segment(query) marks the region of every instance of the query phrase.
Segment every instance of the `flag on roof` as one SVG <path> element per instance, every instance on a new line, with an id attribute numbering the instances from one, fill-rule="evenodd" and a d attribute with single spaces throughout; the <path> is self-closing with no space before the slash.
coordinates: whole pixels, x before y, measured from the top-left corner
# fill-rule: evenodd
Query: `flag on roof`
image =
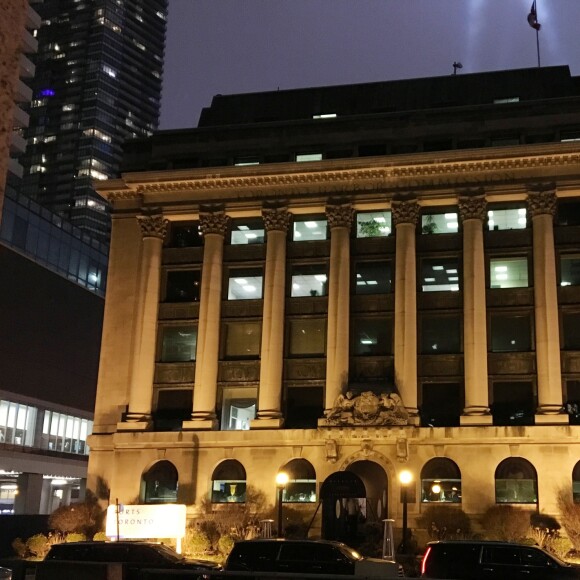
<path id="1" fill-rule="evenodd" d="M 536 0 L 534 0 L 531 7 L 530 12 L 527 17 L 527 20 L 530 26 L 537 31 L 541 30 L 541 25 L 538 21 L 537 19 Z"/>

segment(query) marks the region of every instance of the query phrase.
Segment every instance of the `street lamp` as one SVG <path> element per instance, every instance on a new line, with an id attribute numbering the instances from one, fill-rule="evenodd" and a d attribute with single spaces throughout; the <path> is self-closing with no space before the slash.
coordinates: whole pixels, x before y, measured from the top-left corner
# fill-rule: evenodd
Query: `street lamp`
<path id="1" fill-rule="evenodd" d="M 402 534 L 401 553 L 406 555 L 407 547 L 407 514 L 408 494 L 407 496 L 408 485 L 412 482 L 413 478 L 412 473 L 408 470 L 404 470 L 399 473 L 399 480 L 402 486 L 403 517 L 402 528 Z"/>
<path id="2" fill-rule="evenodd" d="M 287 473 L 283 472 L 279 472 L 276 476 L 276 484 L 278 491 L 278 529 L 277 533 L 278 537 L 282 537 L 283 527 L 283 518 L 282 520 L 283 512 L 283 494 L 285 487 L 289 481 L 289 477 Z"/>

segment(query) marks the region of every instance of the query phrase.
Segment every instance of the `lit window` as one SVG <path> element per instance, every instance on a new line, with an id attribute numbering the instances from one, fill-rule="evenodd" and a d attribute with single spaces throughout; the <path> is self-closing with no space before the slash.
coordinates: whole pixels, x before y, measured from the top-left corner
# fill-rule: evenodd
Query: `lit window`
<path id="1" fill-rule="evenodd" d="M 313 119 L 321 119 L 336 118 L 338 114 L 334 113 L 326 113 L 324 114 L 313 115 Z"/>
<path id="2" fill-rule="evenodd" d="M 293 226 L 293 241 L 302 241 L 323 240 L 327 239 L 327 219 L 310 218 L 305 219 L 295 219 Z"/>
<path id="3" fill-rule="evenodd" d="M 462 495 L 461 486 L 461 473 L 457 465 L 451 460 L 447 458 L 439 457 L 430 460 L 426 463 L 421 471 L 421 502 L 460 503 Z"/>
<path id="4" fill-rule="evenodd" d="M 237 300 L 258 299 L 262 299 L 263 273 L 261 268 L 247 268 L 243 269 L 233 269 L 229 271 L 228 292 L 228 300 Z"/>
<path id="5" fill-rule="evenodd" d="M 561 257 L 561 279 L 560 286 L 575 286 L 580 285 L 580 254 L 563 254 Z"/>
<path id="6" fill-rule="evenodd" d="M 259 165 L 260 163 L 259 159 L 258 159 L 254 157 L 243 157 L 236 160 L 235 159 L 234 165 L 237 166 L 248 166 Z"/>
<path id="7" fill-rule="evenodd" d="M 290 321 L 289 326 L 290 330 L 289 351 L 290 356 L 309 356 L 322 355 L 325 353 L 326 341 L 326 319 L 295 319 Z"/>
<path id="8" fill-rule="evenodd" d="M 292 268 L 291 291 L 291 297 L 318 296 L 325 296 L 327 293 L 327 280 L 326 265 L 322 264 L 314 265 L 297 265 Z"/>
<path id="9" fill-rule="evenodd" d="M 316 473 L 311 463 L 304 459 L 293 459 L 280 470 L 288 475 L 289 480 L 283 490 L 282 501 L 285 503 L 313 503 L 317 501 L 316 492 Z"/>
<path id="10" fill-rule="evenodd" d="M 428 259 L 423 259 L 421 263 L 422 279 L 422 291 L 459 291 L 459 262 L 457 258 L 442 258 L 440 259 L 430 258 Z"/>
<path id="11" fill-rule="evenodd" d="M 261 322 L 229 322 L 225 324 L 225 358 L 258 358 L 260 353 L 261 333 Z"/>
<path id="12" fill-rule="evenodd" d="M 241 463 L 236 460 L 228 459 L 219 464 L 212 475 L 211 503 L 244 503 L 246 499 L 246 473 L 244 468 Z"/>
<path id="13" fill-rule="evenodd" d="M 296 157 L 296 161 L 298 162 L 302 162 L 321 161 L 323 156 L 322 157 L 322 153 L 311 153 L 307 154 L 297 154 Z"/>
<path id="14" fill-rule="evenodd" d="M 376 237 L 383 237 L 388 236 L 392 233 L 391 212 L 386 211 L 384 212 L 371 212 L 357 213 L 356 219 L 357 225 L 357 238 Z"/>
<path id="15" fill-rule="evenodd" d="M 521 229 L 525 229 L 527 224 L 527 212 L 525 207 L 520 207 L 518 208 L 488 210 L 488 230 L 494 230 Z"/>
<path id="16" fill-rule="evenodd" d="M 455 212 L 446 212 L 448 213 L 434 214 L 425 214 L 421 216 L 422 234 L 435 234 L 456 233 L 458 230 L 458 214 Z"/>
<path id="17" fill-rule="evenodd" d="M 116 78 L 117 74 L 117 71 L 111 67 L 107 65 L 103 64 L 102 69 L 107 75 L 113 78 Z"/>
<path id="18" fill-rule="evenodd" d="M 536 504 L 538 500 L 537 497 L 537 474 L 533 465 L 528 461 L 519 457 L 510 457 L 501 462 L 498 466 L 495 473 L 496 503 L 527 503 Z"/>
<path id="19" fill-rule="evenodd" d="M 144 492 L 143 502 L 147 504 L 154 504 L 175 503 L 177 500 L 178 478 L 178 474 L 177 470 L 173 464 L 166 460 L 161 460 L 154 464 L 142 477 Z"/>
<path id="20" fill-rule="evenodd" d="M 221 418 L 221 430 L 249 430 L 251 421 L 255 418 L 256 411 L 257 389 L 252 387 L 223 388 L 223 394 Z"/>
<path id="21" fill-rule="evenodd" d="M 516 103 L 520 101 L 520 97 L 509 97 L 507 98 L 502 98 L 494 99 L 493 103 L 495 104 L 499 104 Z"/>
<path id="22" fill-rule="evenodd" d="M 490 288 L 505 288 L 528 287 L 528 261 L 526 257 L 512 258 L 490 258 Z"/>
<path id="23" fill-rule="evenodd" d="M 233 245 L 256 244 L 264 243 L 264 227 L 261 218 L 247 218 L 249 219 L 232 220 L 231 243 Z"/>
<path id="24" fill-rule="evenodd" d="M 34 443 L 37 409 L 34 407 L 4 400 L 0 400 L 0 443 L 7 443 L 22 446 L 32 446 Z"/>

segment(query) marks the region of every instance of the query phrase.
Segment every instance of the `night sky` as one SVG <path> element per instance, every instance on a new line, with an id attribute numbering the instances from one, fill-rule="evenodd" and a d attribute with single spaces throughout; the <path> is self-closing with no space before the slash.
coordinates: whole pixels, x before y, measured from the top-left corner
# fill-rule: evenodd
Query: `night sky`
<path id="1" fill-rule="evenodd" d="M 169 0 L 168 33 L 161 120 L 161 129 L 193 127 L 197 125 L 201 108 L 210 104 L 213 95 L 446 75 L 452 73 L 453 61 L 460 61 L 464 67 L 458 74 L 537 66 L 536 34 L 526 21 L 533 0 Z M 568 64 L 573 75 L 580 75 L 580 0 L 537 0 L 538 21 L 542 24 L 540 35 L 541 66 Z"/>

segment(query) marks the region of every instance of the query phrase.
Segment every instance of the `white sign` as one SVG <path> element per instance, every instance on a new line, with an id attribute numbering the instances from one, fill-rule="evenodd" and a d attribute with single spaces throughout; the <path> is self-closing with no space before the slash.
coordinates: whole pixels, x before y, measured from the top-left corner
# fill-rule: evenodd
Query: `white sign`
<path id="1" fill-rule="evenodd" d="M 130 539 L 175 538 L 181 538 L 185 536 L 186 520 L 186 506 L 182 504 L 144 505 L 120 505 L 111 505 L 107 508 L 106 529 L 106 535 L 111 538 Z"/>

